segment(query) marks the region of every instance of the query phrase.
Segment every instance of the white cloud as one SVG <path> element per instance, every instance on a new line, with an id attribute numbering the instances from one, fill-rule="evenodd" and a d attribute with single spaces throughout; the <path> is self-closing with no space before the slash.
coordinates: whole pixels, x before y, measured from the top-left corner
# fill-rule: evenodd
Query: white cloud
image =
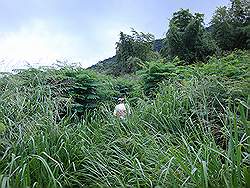
<path id="1" fill-rule="evenodd" d="M 51 65 L 57 61 L 55 60 L 66 60 L 70 63 L 80 63 L 83 67 L 87 67 L 98 62 L 99 61 L 112 56 L 115 54 L 115 44 L 119 39 L 119 32 L 122 31 L 129 33 L 130 27 L 125 24 L 122 24 L 110 21 L 96 25 L 94 24 L 83 30 L 83 29 L 77 32 L 72 32 L 69 27 L 67 30 L 61 28 L 57 25 L 48 21 L 33 19 L 33 21 L 25 24 L 15 32 L 0 32 L 0 72 L 5 71 L 10 71 L 14 69 L 24 68 L 28 64 L 34 67 Z"/>
<path id="2" fill-rule="evenodd" d="M 0 32 L 0 59 L 2 59 L 0 62 L 0 71 L 10 71 L 10 69 L 20 68 L 25 64 L 25 61 L 29 62 L 32 65 L 51 65 L 57 59 L 68 59 L 72 61 L 82 61 L 82 59 L 77 52 L 79 52 L 78 45 L 78 38 L 74 36 L 61 32 L 56 31 L 56 28 L 53 28 L 53 26 L 41 20 L 35 20 L 30 23 L 26 25 L 21 27 L 18 31 L 14 32 Z"/>
<path id="3" fill-rule="evenodd" d="M 68 38 L 60 34 L 54 33 L 53 32 L 46 23 L 38 20 L 37 20 L 33 22 L 32 21 L 31 25 L 21 27 L 17 32 L 13 32 L 3 33 L 0 37 L 0 48 L 1 56 L 20 58 L 30 58 L 51 57 L 53 58 L 61 55 L 59 50 L 54 50 L 59 47 L 64 47 L 70 42 Z"/>

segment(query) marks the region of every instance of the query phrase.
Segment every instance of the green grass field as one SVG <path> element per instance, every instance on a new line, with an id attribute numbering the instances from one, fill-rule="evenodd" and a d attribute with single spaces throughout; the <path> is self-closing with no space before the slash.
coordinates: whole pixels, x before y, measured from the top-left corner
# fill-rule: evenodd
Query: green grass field
<path id="1" fill-rule="evenodd" d="M 213 58 L 208 64 L 195 67 L 184 67 L 187 73 L 183 74 L 183 67 L 179 68 L 184 79 L 180 79 L 180 74 L 160 83 L 154 99 L 150 99 L 143 95 L 141 91 L 132 91 L 127 100 L 131 106 L 132 113 L 123 123 L 112 115 L 114 103 L 109 97 L 110 93 L 117 94 L 110 90 L 118 80 L 103 76 L 103 82 L 107 85 L 101 85 L 102 96 L 106 97 L 104 102 L 98 101 L 98 108 L 87 112 L 81 117 L 72 111 L 73 97 L 66 97 L 60 93 L 65 93 L 64 82 L 60 82 L 61 76 L 60 70 L 31 70 L 8 76 L 1 77 L 0 82 L 0 183 L 2 188 L 9 187 L 17 188 L 36 187 L 153 187 L 157 188 L 164 187 L 250 187 L 250 142 L 249 107 L 250 101 L 249 88 L 249 52 L 235 53 L 221 59 Z M 128 84 L 128 78 L 120 78 L 122 84 Z"/>

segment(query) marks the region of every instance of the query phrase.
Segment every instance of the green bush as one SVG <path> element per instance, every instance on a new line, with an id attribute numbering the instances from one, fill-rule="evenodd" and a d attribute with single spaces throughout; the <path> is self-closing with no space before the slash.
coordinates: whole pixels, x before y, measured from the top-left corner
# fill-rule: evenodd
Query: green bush
<path id="1" fill-rule="evenodd" d="M 250 65 L 249 67 L 250 56 L 248 51 L 236 51 L 224 57 L 220 58 L 219 59 L 214 57 L 210 59 L 208 63 L 203 65 L 199 67 L 197 67 L 198 71 L 199 71 L 206 75 L 211 75 L 218 76 L 221 82 L 228 88 L 229 92 L 228 94 L 234 95 L 234 98 L 238 98 L 245 99 L 247 98 L 250 92 L 250 87 L 249 83 L 250 79 Z"/>
<path id="2" fill-rule="evenodd" d="M 159 60 L 161 61 L 154 61 L 146 63 L 144 69 L 139 73 L 141 76 L 144 83 L 144 91 L 145 95 L 152 97 L 156 95 L 155 94 L 159 84 L 163 82 L 164 80 L 169 79 L 174 76 L 175 76 L 175 70 L 176 68 L 174 64 L 170 63 L 168 63 L 164 64 L 163 60 Z"/>
<path id="3" fill-rule="evenodd" d="M 97 78 L 96 73 L 89 71 L 88 71 L 81 69 L 77 69 L 75 70 L 68 70 L 64 75 L 69 84 L 67 85 L 66 86 L 67 90 L 64 95 L 72 99 L 72 110 L 81 115 L 87 110 L 92 110 L 96 108 L 97 108 L 97 104 L 100 97 L 99 97 L 97 92 L 98 82 Z"/>

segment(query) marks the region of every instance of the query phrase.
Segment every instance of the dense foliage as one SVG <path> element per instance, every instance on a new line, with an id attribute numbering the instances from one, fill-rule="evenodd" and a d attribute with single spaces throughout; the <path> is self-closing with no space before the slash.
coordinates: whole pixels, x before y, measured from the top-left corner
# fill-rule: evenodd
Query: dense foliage
<path id="1" fill-rule="evenodd" d="M 195 66 L 182 66 L 179 59 L 169 62 L 152 62 L 145 66 L 139 77 L 135 76 L 125 76 L 118 79 L 77 68 L 66 67 L 62 69 L 29 69 L 14 75 L 5 76 L 0 79 L 0 137 L 0 180 L 2 187 L 153 187 L 181 187 L 249 187 L 249 147 L 250 142 L 249 115 L 249 52 L 238 51 L 225 57 L 219 58 L 211 58 L 209 63 Z M 113 96 L 117 96 L 127 94 L 127 99 L 133 103 L 131 107 L 132 113 L 125 122 L 121 122 L 111 115 L 114 107 Z M 93 86 L 99 101 L 92 101 L 97 107 L 80 116 L 71 109 L 79 110 L 73 105 L 84 102 L 77 99 L 78 95 L 86 99 L 89 94 L 93 95 Z M 150 89 L 154 94 L 154 98 L 149 99 L 143 94 L 142 89 L 157 86 Z M 83 93 L 86 89 L 90 86 L 89 92 Z M 64 108 L 64 116 L 60 115 Z"/>
<path id="2" fill-rule="evenodd" d="M 102 61 L 100 61 L 96 64 L 92 65 L 89 69 L 94 70 L 98 72 L 103 73 L 108 75 L 112 75 L 116 66 L 117 62 L 117 57 L 115 56 L 108 58 Z"/>
<path id="3" fill-rule="evenodd" d="M 148 33 L 147 34 L 143 33 L 144 32 L 139 33 L 133 29 L 132 30 L 132 35 L 129 35 L 122 32 L 120 33 L 120 37 L 119 42 L 116 43 L 116 55 L 115 57 L 111 59 L 107 59 L 109 68 L 107 68 L 108 72 L 107 73 L 117 76 L 123 75 L 126 74 L 135 73 L 136 71 L 141 69 L 141 65 L 143 61 L 144 62 L 155 59 L 159 58 L 159 54 L 157 52 L 158 48 L 154 49 L 155 45 L 156 45 L 154 41 L 154 36 Z M 101 63 L 99 63 L 96 69 L 101 70 L 105 62 Z M 160 43 L 158 42 L 157 44 L 159 48 Z M 113 64 L 114 60 L 117 63 Z M 95 66 L 91 68 L 95 69 Z"/>
<path id="4" fill-rule="evenodd" d="M 211 24 L 212 32 L 215 39 L 221 49 L 226 50 L 232 50 L 236 48 L 241 49 L 249 49 L 250 47 L 250 19 L 249 12 L 250 6 L 248 1 L 246 0 L 231 0 L 231 6 L 229 7 L 223 6 L 225 7 L 219 7 L 216 11 L 212 19 Z"/>
<path id="5" fill-rule="evenodd" d="M 114 56 L 109 58 L 108 58 L 102 61 L 100 61 L 96 64 L 91 66 L 89 69 L 94 70 L 98 72 L 103 73 L 109 75 L 119 75 L 126 72 L 130 72 L 130 69 L 129 71 L 123 70 L 118 70 L 118 68 L 122 69 L 122 66 L 118 66 L 117 57 L 117 55 Z M 163 39 L 156 39 L 158 40 L 154 40 L 153 43 L 152 48 L 153 46 L 153 51 L 150 50 L 150 54 L 148 54 L 148 60 L 156 59 L 159 58 L 159 53 L 156 53 L 161 51 L 164 45 L 163 44 Z M 131 72 L 135 72 L 134 71 L 142 68 L 140 66 L 138 63 L 136 64 L 135 64 L 137 68 L 131 68 L 136 70 L 131 70 Z M 140 58 L 134 57 L 129 57 L 129 59 L 136 59 L 138 60 Z M 125 70 L 126 69 L 127 69 L 125 65 L 126 63 L 124 65 Z M 128 60 L 128 63 L 130 63 L 130 60 Z"/>
<path id="6" fill-rule="evenodd" d="M 164 80 L 169 79 L 174 76 L 175 76 L 175 70 L 176 68 L 174 64 L 172 63 L 168 63 L 164 64 L 163 60 L 159 61 L 153 61 L 146 64 L 144 68 L 140 73 L 144 82 L 144 94 L 150 97 L 154 97 L 157 92 L 157 91 L 159 84 L 163 82 Z"/>
<path id="7" fill-rule="evenodd" d="M 249 16 L 246 11 L 249 7 L 246 0 L 232 0 L 230 8 L 224 7 L 218 8 L 208 29 L 204 27 L 202 14 L 193 14 L 183 9 L 174 13 L 165 39 L 155 40 L 152 35 L 132 31 L 132 36 L 121 32 L 115 56 L 99 63 L 90 70 L 72 66 L 20 70 L 13 74 L 0 74 L 0 184 L 2 188 L 9 187 L 153 187 L 250 187 L 250 121 L 249 117 L 250 95 L 250 52 L 240 50 L 230 51 L 236 48 L 245 49 L 249 48 Z M 113 115 L 116 99 L 124 95 L 132 113 L 122 121 Z"/>
<path id="8" fill-rule="evenodd" d="M 249 4 L 247 0 L 231 0 L 231 5 L 228 7 L 218 7 L 214 14 L 209 26 L 206 28 L 204 25 L 204 15 L 200 13 L 192 14 L 188 9 L 186 10 L 182 9 L 174 13 L 170 21 L 169 28 L 164 39 L 153 40 L 153 36 L 149 34 L 139 33 L 132 29 L 132 35 L 125 34 L 121 31 L 120 35 L 120 39 L 117 43 L 117 48 L 115 56 L 100 63 L 92 67 L 92 69 L 114 75 L 122 75 L 128 73 L 133 73 L 141 69 L 140 62 L 135 63 L 134 58 L 139 59 L 144 63 L 147 61 L 158 60 L 161 58 L 166 58 L 170 61 L 177 57 L 182 60 L 182 64 L 193 64 L 201 61 L 206 62 L 209 58 L 209 56 L 222 54 L 226 51 L 232 51 L 236 49 L 249 49 L 250 35 L 250 29 Z M 156 52 L 160 52 L 161 56 Z"/>
<path id="9" fill-rule="evenodd" d="M 207 56 L 215 53 L 217 49 L 215 42 L 208 31 L 205 30 L 203 23 L 203 19 L 204 15 L 197 13 L 193 15 L 187 10 L 183 10 L 183 9 L 173 14 L 173 18 L 170 21 L 169 29 L 167 33 L 165 44 L 165 51 L 163 48 L 162 54 L 166 57 L 175 58 L 177 55 L 180 59 L 185 60 L 186 64 L 194 63 L 194 62 L 206 60 Z"/>

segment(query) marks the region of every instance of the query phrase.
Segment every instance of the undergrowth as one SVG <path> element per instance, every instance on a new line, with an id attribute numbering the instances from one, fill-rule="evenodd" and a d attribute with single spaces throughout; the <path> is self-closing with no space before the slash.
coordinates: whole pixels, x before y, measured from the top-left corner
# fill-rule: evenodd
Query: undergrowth
<path id="1" fill-rule="evenodd" d="M 244 89 L 249 77 L 245 75 L 249 67 L 237 69 L 235 74 L 224 74 L 215 73 L 218 61 L 213 60 L 211 64 L 195 68 L 195 74 L 183 70 L 176 77 L 172 77 L 159 83 L 157 92 L 152 100 L 132 88 L 126 80 L 116 80 L 110 77 L 103 76 L 100 83 L 96 77 L 97 90 L 93 91 L 104 101 L 95 101 L 98 106 L 95 110 L 89 110 L 81 116 L 74 111 L 74 99 L 73 95 L 67 95 L 68 87 L 76 82 L 64 78 L 65 70 L 37 70 L 4 77 L 0 79 L 0 137 L 0 177 L 1 187 L 158 187 L 250 187 L 249 137 L 250 133 L 249 118 L 249 109 L 250 99 L 248 91 Z M 122 93 L 127 92 L 128 102 L 132 102 L 131 115 L 124 121 L 114 118 L 112 112 L 114 106 L 113 97 Z M 135 88 L 143 89 L 139 80 Z M 247 62 L 243 66 L 241 58 L 238 64 L 245 67 Z M 121 90 L 122 83 L 128 87 Z M 233 61 L 224 58 L 224 63 Z M 104 84 L 98 88 L 98 83 Z"/>

